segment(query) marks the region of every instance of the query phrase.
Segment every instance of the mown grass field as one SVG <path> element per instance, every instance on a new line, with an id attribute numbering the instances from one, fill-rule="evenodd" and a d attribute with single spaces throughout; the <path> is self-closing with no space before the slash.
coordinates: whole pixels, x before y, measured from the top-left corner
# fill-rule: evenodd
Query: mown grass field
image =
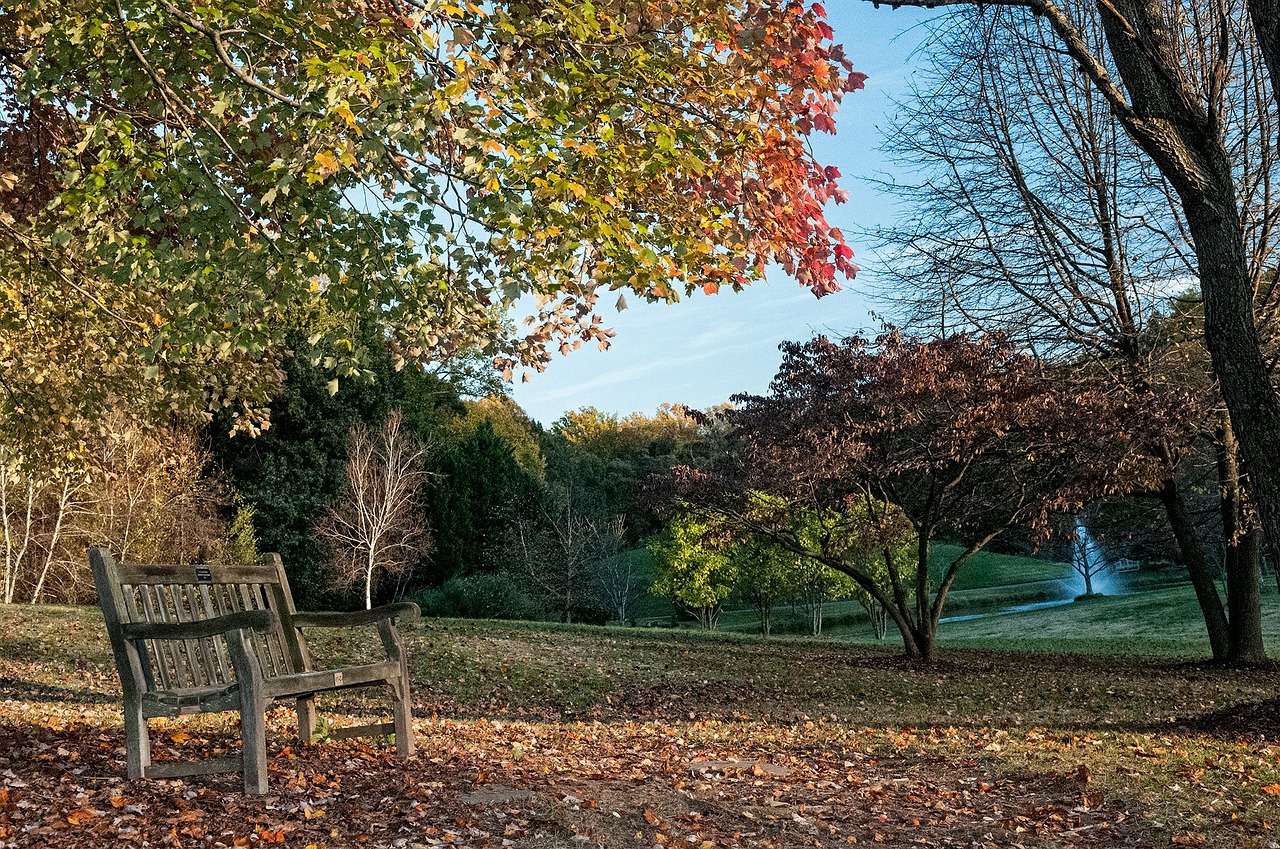
<path id="1" fill-rule="evenodd" d="M 124 782 L 118 688 L 98 613 L 89 607 L 0 609 L 0 845 L 348 846 L 695 847 L 896 845 L 901 846 L 1273 846 L 1280 810 L 1280 715 L 1275 670 L 1226 670 L 1171 657 L 1114 657 L 951 648 L 928 668 L 904 663 L 895 646 L 680 631 L 433 620 L 409 628 L 420 756 L 400 764 L 384 748 L 352 742 L 297 743 L 289 710 L 271 714 L 272 796 L 240 798 L 235 775 L 180 782 Z M 155 721 L 158 758 L 235 749 L 235 723 L 229 719 Z M 370 638 L 346 634 L 318 643 L 318 655 L 351 661 Z M 378 707 L 375 697 L 348 697 L 332 703 L 339 724 Z"/>

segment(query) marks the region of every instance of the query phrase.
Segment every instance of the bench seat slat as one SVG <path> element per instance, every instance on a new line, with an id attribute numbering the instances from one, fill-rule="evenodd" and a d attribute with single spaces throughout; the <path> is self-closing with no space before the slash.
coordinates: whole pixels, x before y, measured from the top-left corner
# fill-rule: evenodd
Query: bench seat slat
<path id="1" fill-rule="evenodd" d="M 240 703 L 239 685 L 234 684 L 220 688 L 184 688 L 143 694 L 142 700 L 144 714 L 150 717 L 171 717 L 198 713 L 221 712 L 238 710 Z"/>
<path id="2" fill-rule="evenodd" d="M 264 680 L 264 690 L 273 697 L 294 696 L 311 693 L 356 687 L 394 679 L 399 676 L 399 664 L 391 661 L 385 661 L 354 667 L 345 667 L 339 670 L 317 670 Z"/>

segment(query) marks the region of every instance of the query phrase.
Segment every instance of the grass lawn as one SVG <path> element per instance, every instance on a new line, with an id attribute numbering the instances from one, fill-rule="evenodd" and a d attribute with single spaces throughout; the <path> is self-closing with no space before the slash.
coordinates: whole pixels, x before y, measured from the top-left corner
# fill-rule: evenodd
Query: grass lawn
<path id="1" fill-rule="evenodd" d="M 1177 658 L 1062 655 L 954 647 L 930 668 L 905 663 L 894 646 L 674 631 L 433 620 L 409 628 L 420 755 L 398 763 L 387 747 L 356 741 L 299 744 L 286 708 L 270 715 L 271 796 L 244 799 L 236 775 L 166 782 L 125 782 L 117 683 L 98 613 L 90 608 L 0 608 L 0 846 L 299 846 L 641 847 L 958 846 L 1165 846 L 1272 847 L 1280 810 L 1280 709 L 1273 670 L 1226 670 Z M 234 720 L 215 717 L 152 722 L 159 760 L 237 749 Z M 317 644 L 317 654 L 351 661 L 370 638 L 341 635 Z M 360 695 L 331 700 L 338 725 L 379 707 L 380 700 Z M 950 645 L 994 639 L 992 618 L 946 634 Z M 1125 598 L 1098 608 L 1099 622 L 1124 621 Z"/>
<path id="2" fill-rule="evenodd" d="M 1070 564 L 1025 556 L 998 554 L 981 550 L 963 565 L 952 589 L 958 591 L 1030 583 L 1042 581 L 1071 580 L 1075 574 Z M 940 580 L 950 563 L 963 553 L 964 549 L 957 545 L 934 543 L 930 549 L 930 571 L 936 580 Z"/>

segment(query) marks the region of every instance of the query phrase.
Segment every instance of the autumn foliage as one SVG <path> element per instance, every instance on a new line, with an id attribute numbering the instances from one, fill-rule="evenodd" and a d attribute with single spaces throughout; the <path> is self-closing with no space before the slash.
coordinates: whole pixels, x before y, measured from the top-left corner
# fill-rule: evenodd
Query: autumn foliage
<path id="1" fill-rule="evenodd" d="M 248 430 L 264 426 L 282 358 L 291 352 L 317 359 L 339 380 L 368 378 L 370 353 L 355 328 L 361 316 L 377 316 L 399 361 L 437 362 L 477 350 L 508 375 L 586 343 L 609 344 L 599 298 L 614 291 L 660 301 L 750 284 L 775 262 L 820 296 L 856 272 L 842 234 L 824 218 L 824 205 L 845 200 L 837 169 L 818 163 L 806 141 L 812 133 L 832 132 L 841 96 L 862 86 L 818 5 L 778 0 L 413 4 L 335 2 L 177 5 L 160 0 L 110 4 L 21 2 L 5 6 L 0 42 L 0 360 L 6 377 L 0 419 L 25 451 L 77 452 L 105 406 L 127 402 L 133 410 L 199 413 L 230 406 Z M 291 328 L 308 341 L 300 348 L 284 343 Z"/>
<path id="2" fill-rule="evenodd" d="M 1176 397 L 1129 393 L 1092 381 L 1075 379 L 1073 371 L 1037 361 L 1012 349 L 999 337 L 956 336 L 928 341 L 891 331 L 877 338 L 818 339 L 783 345 L 784 360 L 767 396 L 737 396 L 738 407 L 722 414 L 732 433 L 730 462 L 713 473 L 686 471 L 684 497 L 705 509 L 731 518 L 752 533 L 764 532 L 836 570 L 849 574 L 886 609 L 902 634 L 908 655 L 928 659 L 947 594 L 964 562 L 1005 531 L 1020 524 L 1043 536 L 1052 514 L 1076 510 L 1091 499 L 1160 481 L 1160 468 L 1150 449 L 1186 416 Z M 884 545 L 884 581 L 853 565 L 840 547 L 841 533 L 797 534 L 801 515 L 853 516 L 877 503 L 885 506 L 886 529 L 899 514 L 918 540 L 916 555 L 905 562 Z M 964 543 L 965 551 L 939 577 L 929 573 L 929 543 L 939 538 Z"/>

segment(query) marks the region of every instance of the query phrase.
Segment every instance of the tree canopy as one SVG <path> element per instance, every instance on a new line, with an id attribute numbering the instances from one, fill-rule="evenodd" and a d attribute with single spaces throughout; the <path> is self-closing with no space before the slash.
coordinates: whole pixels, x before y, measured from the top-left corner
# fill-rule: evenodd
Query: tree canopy
<path id="1" fill-rule="evenodd" d="M 851 576 L 895 619 L 909 656 L 928 659 L 946 596 L 963 564 L 995 538 L 1017 524 L 1043 531 L 1051 513 L 1075 510 L 1092 498 L 1142 485 L 1159 474 L 1146 448 L 1182 419 L 1179 398 L 1141 396 L 1092 383 L 1073 384 L 1064 374 L 1010 348 L 1003 338 L 957 336 L 927 341 L 890 331 L 875 339 L 860 337 L 784 344 L 784 360 L 767 396 L 737 396 L 738 407 L 721 413 L 730 428 L 730 451 L 718 470 L 685 470 L 678 491 L 683 500 Z M 963 551 L 935 584 L 929 573 L 929 543 L 941 537 L 964 543 Z M 853 549 L 882 553 L 885 576 L 862 561 L 848 556 Z M 914 565 L 894 557 L 907 533 L 917 541 Z M 846 544 L 865 535 L 869 527 L 882 536 L 876 545 Z"/>
<path id="2" fill-rule="evenodd" d="M 670 302 L 693 290 L 746 286 L 775 261 L 820 296 L 856 271 L 842 236 L 822 215 L 825 202 L 844 200 L 835 168 L 820 165 L 805 142 L 809 133 L 835 131 L 832 116 L 843 93 L 862 87 L 818 6 L 783 0 L 547 2 L 264 2 L 137 0 L 54 3 L 17 0 L 0 19 L 0 362 L 4 375 L 0 419 L 27 451 L 73 456 L 105 407 L 125 400 L 134 409 L 201 413 L 230 407 L 244 429 L 263 428 L 283 357 L 293 351 L 314 358 L 339 379 L 367 376 L 370 350 L 355 330 L 360 315 L 376 315 L 397 358 L 436 361 L 477 349 L 507 374 L 588 342 L 608 345 L 598 299 L 610 289 Z M 285 329 L 319 307 L 326 317 L 297 349 L 285 345 Z M 522 326 L 507 319 L 512 308 L 529 313 Z"/>

